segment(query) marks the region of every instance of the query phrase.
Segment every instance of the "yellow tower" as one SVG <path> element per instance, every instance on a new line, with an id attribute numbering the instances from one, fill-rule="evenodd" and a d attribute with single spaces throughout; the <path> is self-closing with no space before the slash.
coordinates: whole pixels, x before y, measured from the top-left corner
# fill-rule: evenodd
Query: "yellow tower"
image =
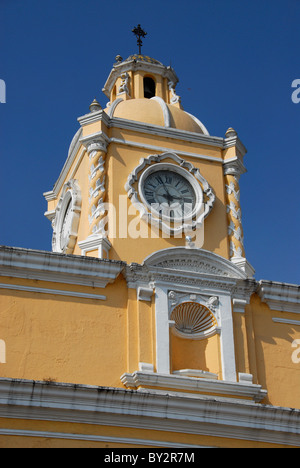
<path id="1" fill-rule="evenodd" d="M 223 137 L 211 136 L 201 120 L 184 110 L 176 90 L 178 79 L 173 69 L 150 57 L 138 54 L 124 60 L 118 55 L 103 89 L 108 103 L 102 107 L 95 98 L 88 113 L 78 118 L 79 127 L 71 143 L 65 164 L 52 190 L 44 194 L 48 204 L 46 215 L 53 227 L 52 253 L 0 246 L 0 322 L 0 446 L 101 447 L 160 447 L 164 448 L 231 447 L 269 447 L 300 446 L 299 352 L 300 342 L 300 295 L 299 286 L 254 279 L 254 270 L 246 258 L 243 240 L 239 178 L 246 171 L 243 162 L 246 150 L 233 128 L 229 128 Z"/>
<path id="2" fill-rule="evenodd" d="M 96 100 L 90 105 L 90 113 L 78 119 L 80 127 L 72 142 L 67 161 L 59 178 L 52 191 L 45 194 L 49 206 L 46 214 L 53 223 L 53 251 L 133 262 L 142 262 L 144 258 L 152 253 L 164 248 L 184 246 L 202 248 L 231 260 L 251 277 L 254 272 L 246 260 L 243 245 L 238 179 L 244 171 L 243 160 L 246 151 L 234 130 L 229 129 L 224 138 L 211 137 L 205 126 L 194 116 L 183 110 L 180 98 L 176 93 L 177 76 L 171 67 L 166 67 L 156 60 L 142 55 L 133 55 L 124 61 L 119 55 L 103 89 L 109 101 L 104 110 Z"/>

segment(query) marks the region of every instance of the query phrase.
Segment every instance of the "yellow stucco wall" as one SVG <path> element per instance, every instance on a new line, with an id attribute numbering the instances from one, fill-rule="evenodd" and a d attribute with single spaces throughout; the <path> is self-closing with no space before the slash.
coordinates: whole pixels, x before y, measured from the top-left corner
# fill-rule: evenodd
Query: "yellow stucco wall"
<path id="1" fill-rule="evenodd" d="M 105 294 L 106 300 L 85 299 L 22 291 L 0 290 L 1 338 L 6 343 L 6 363 L 0 365 L 0 377 L 72 383 L 123 388 L 120 378 L 123 373 L 138 371 L 139 362 L 156 363 L 155 321 L 154 302 L 137 301 L 135 289 L 127 289 L 126 281 L 120 276 L 115 282 L 104 289 L 58 284 L 15 278 L 14 284 L 97 294 Z M 254 294 L 244 314 L 233 313 L 236 362 L 237 372 L 252 373 L 255 382 L 267 390 L 268 394 L 264 402 L 272 405 L 299 408 L 300 404 L 299 388 L 300 366 L 292 360 L 292 343 L 299 335 L 298 326 L 272 322 L 273 317 L 281 317 L 282 313 L 271 310 Z M 218 374 L 222 379 L 219 334 L 203 340 L 187 340 L 170 333 L 171 365 L 173 371 L 185 368 L 198 369 Z M 294 318 L 295 314 L 285 314 L 285 318 Z M 10 283 L 10 279 L 3 277 L 2 282 Z"/>

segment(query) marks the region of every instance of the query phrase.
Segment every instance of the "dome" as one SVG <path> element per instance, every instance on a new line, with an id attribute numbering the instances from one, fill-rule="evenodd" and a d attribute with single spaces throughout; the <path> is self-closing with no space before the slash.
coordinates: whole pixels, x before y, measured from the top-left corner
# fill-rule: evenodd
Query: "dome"
<path id="1" fill-rule="evenodd" d="M 124 62 L 134 61 L 150 63 L 159 65 L 163 65 L 161 62 L 155 59 L 145 55 L 133 54 L 134 55 L 130 55 Z"/>
<path id="2" fill-rule="evenodd" d="M 154 97 L 150 99 L 145 98 L 126 100 L 118 99 L 112 103 L 110 107 L 106 109 L 107 114 L 112 117 L 136 121 L 169 128 L 173 128 L 185 131 L 209 135 L 204 125 L 195 117 L 181 109 L 173 105 L 166 104 L 164 100 L 158 97 Z"/>

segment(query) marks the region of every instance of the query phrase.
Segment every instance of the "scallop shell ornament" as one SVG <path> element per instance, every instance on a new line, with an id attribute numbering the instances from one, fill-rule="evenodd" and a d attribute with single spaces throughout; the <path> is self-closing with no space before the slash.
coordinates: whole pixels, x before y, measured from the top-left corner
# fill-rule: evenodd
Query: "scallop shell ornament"
<path id="1" fill-rule="evenodd" d="M 215 317 L 211 311 L 206 307 L 200 304 L 193 302 L 185 302 L 176 306 L 172 311 L 170 319 L 175 322 L 175 332 L 182 337 L 193 339 L 200 339 L 210 336 L 216 332 L 217 322 Z"/>

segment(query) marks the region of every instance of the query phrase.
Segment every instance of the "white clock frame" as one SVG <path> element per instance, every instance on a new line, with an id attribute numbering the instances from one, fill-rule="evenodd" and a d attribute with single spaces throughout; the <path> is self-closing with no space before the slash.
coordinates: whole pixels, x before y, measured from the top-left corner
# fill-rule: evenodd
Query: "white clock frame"
<path id="1" fill-rule="evenodd" d="M 82 200 L 80 188 L 77 180 L 72 179 L 64 185 L 60 199 L 55 210 L 55 216 L 52 223 L 53 230 L 52 245 L 52 251 L 62 253 L 69 254 L 73 253 L 78 233 L 79 221 L 80 220 L 81 204 Z M 71 203 L 70 210 L 72 211 L 68 221 L 67 232 L 67 240 L 63 248 L 61 245 L 61 232 L 66 213 L 70 202 Z"/>
<path id="2" fill-rule="evenodd" d="M 158 155 L 151 155 L 146 158 L 142 158 L 139 164 L 130 174 L 125 185 L 125 189 L 131 201 L 140 213 L 142 219 L 144 219 L 154 227 L 159 227 L 162 231 L 171 235 L 181 234 L 183 232 L 187 234 L 192 232 L 199 227 L 210 212 L 213 207 L 215 199 L 215 195 L 211 187 L 201 174 L 199 169 L 195 168 L 191 163 L 184 160 L 174 153 L 168 152 Z M 166 221 L 171 219 L 165 216 L 161 216 L 150 208 L 142 193 L 142 184 L 146 177 L 156 170 L 172 170 L 186 178 L 196 192 L 196 205 L 191 214 L 185 217 L 183 222 L 175 222 L 172 225 Z M 162 162 L 167 159 L 171 159 L 175 163 Z M 134 188 L 138 180 L 138 189 Z M 204 194 L 207 200 L 203 204 Z"/>
<path id="3" fill-rule="evenodd" d="M 194 177 L 190 173 L 178 166 L 174 164 L 168 163 L 157 163 L 149 167 L 144 171 L 139 179 L 138 188 L 139 195 L 143 203 L 147 206 L 150 211 L 155 211 L 155 209 L 149 205 L 148 201 L 144 195 L 144 183 L 148 176 L 156 172 L 160 171 L 164 171 L 174 172 L 180 175 L 187 180 L 192 187 L 195 194 L 196 198 L 195 206 L 190 214 L 184 216 L 185 221 L 191 221 L 193 217 L 198 216 L 200 211 L 202 207 L 203 199 L 203 193 L 201 187 Z M 162 219 L 167 221 L 170 219 L 166 214 L 160 214 Z M 179 220 L 174 217 L 174 222 L 179 222 Z M 159 217 L 158 213 L 155 214 Z"/>

